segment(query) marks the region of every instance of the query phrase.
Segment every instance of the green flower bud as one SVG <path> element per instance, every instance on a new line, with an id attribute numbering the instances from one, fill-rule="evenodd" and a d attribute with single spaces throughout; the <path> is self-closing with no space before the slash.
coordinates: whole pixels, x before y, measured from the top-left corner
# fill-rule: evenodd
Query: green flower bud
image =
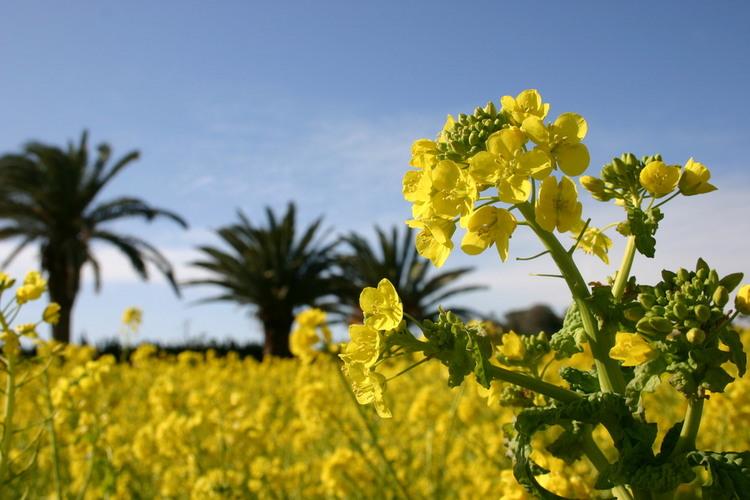
<path id="1" fill-rule="evenodd" d="M 701 323 L 693 319 L 687 319 L 683 321 L 683 323 L 684 327 L 689 328 L 699 328 L 701 325 Z"/>
<path id="2" fill-rule="evenodd" d="M 592 176 L 583 176 L 579 178 L 579 181 L 583 187 L 587 190 L 592 193 L 599 193 L 603 192 L 604 188 L 604 183 L 602 180 Z"/>
<path id="3" fill-rule="evenodd" d="M 710 269 L 708 265 L 704 259 L 700 258 L 699 257 L 696 263 L 696 272 L 700 271 L 701 270 L 705 270 L 706 273 L 708 273 Z"/>
<path id="4" fill-rule="evenodd" d="M 614 158 L 612 163 L 615 171 L 619 176 L 623 176 L 627 175 L 628 171 L 629 170 L 627 165 L 619 158 Z"/>
<path id="5" fill-rule="evenodd" d="M 686 335 L 687 340 L 692 344 L 701 344 L 705 341 L 706 335 L 704 331 L 699 328 L 691 328 Z"/>
<path id="6" fill-rule="evenodd" d="M 717 285 L 719 282 L 719 278 L 718 274 L 715 269 L 712 269 L 709 273 L 707 280 L 707 284 L 713 285 Z"/>
<path id="7" fill-rule="evenodd" d="M 626 153 L 621 156 L 621 157 L 625 164 L 626 164 L 631 167 L 634 167 L 638 165 L 638 160 L 634 154 L 630 153 Z"/>
<path id="8" fill-rule="evenodd" d="M 729 298 L 729 293 L 726 287 L 720 285 L 716 289 L 713 294 L 712 299 L 714 303 L 718 306 L 723 308 L 728 302 Z"/>
<path id="9" fill-rule="evenodd" d="M 656 298 L 653 294 L 641 293 L 638 296 L 638 300 L 644 308 L 649 309 L 656 304 Z"/>
<path id="10" fill-rule="evenodd" d="M 705 281 L 708 276 L 709 272 L 707 268 L 701 268 L 696 271 L 696 276 L 701 282 Z"/>
<path id="11" fill-rule="evenodd" d="M 669 283 L 673 283 L 676 276 L 676 273 L 673 272 L 668 270 L 662 270 L 661 273 L 662 278 L 664 282 Z"/>
<path id="12" fill-rule="evenodd" d="M 656 305 L 651 308 L 655 316 L 662 316 L 665 314 L 666 310 L 664 306 Z"/>
<path id="13" fill-rule="evenodd" d="M 687 306 L 681 302 L 677 302 L 673 307 L 673 313 L 679 320 L 683 320 L 687 318 L 689 312 Z"/>
<path id="14" fill-rule="evenodd" d="M 660 333 L 664 334 L 668 334 L 672 331 L 673 327 L 672 323 L 666 319 L 662 317 L 654 317 L 649 319 L 650 326 Z"/>
<path id="15" fill-rule="evenodd" d="M 642 305 L 638 303 L 634 303 L 636 304 L 632 304 L 625 309 L 623 313 L 624 317 L 630 321 L 637 321 L 644 317 L 645 311 Z"/>
<path id="16" fill-rule="evenodd" d="M 659 333 L 651 324 L 651 319 L 653 319 L 649 317 L 645 317 L 637 322 L 636 326 L 636 330 L 641 333 L 648 334 L 655 334 Z"/>
<path id="17" fill-rule="evenodd" d="M 616 227 L 617 232 L 624 236 L 630 236 L 632 233 L 630 228 L 630 224 L 626 221 L 625 221 L 618 223 Z"/>
<path id="18" fill-rule="evenodd" d="M 709 307 L 704 304 L 695 305 L 694 312 L 696 319 L 702 323 L 708 320 L 710 317 L 711 312 Z"/>
<path id="19" fill-rule="evenodd" d="M 687 282 L 690 281 L 691 277 L 689 272 L 685 269 L 684 268 L 680 268 L 677 272 L 677 281 L 681 283 Z"/>

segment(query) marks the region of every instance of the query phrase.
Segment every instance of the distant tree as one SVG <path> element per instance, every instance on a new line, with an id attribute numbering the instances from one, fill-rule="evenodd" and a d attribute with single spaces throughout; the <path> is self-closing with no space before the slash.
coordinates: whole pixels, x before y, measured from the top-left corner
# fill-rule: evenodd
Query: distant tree
<path id="1" fill-rule="evenodd" d="M 398 228 L 394 226 L 388 233 L 379 227 L 375 228 L 377 242 L 373 245 L 360 234 L 352 233 L 342 239 L 348 251 L 339 256 L 340 280 L 339 298 L 349 312 L 351 321 L 361 321 L 361 314 L 358 304 L 359 295 L 364 287 L 375 286 L 381 279 L 386 278 L 392 282 L 402 300 L 405 312 L 417 318 L 429 318 L 437 315 L 439 306 L 446 300 L 458 295 L 483 289 L 486 287 L 475 285 L 456 286 L 457 281 L 473 270 L 470 266 L 439 272 L 431 271 L 432 267 L 429 262 L 418 254 L 414 242 L 414 231 L 405 225 L 400 235 Z M 451 311 L 465 316 L 476 315 L 474 311 L 464 308 L 452 307 Z"/>
<path id="2" fill-rule="evenodd" d="M 266 209 L 266 227 L 253 225 L 242 212 L 238 212 L 239 222 L 219 229 L 217 233 L 226 247 L 201 246 L 202 258 L 192 264 L 208 272 L 209 277 L 190 281 L 189 285 L 209 285 L 221 289 L 219 295 L 207 298 L 201 302 L 227 301 L 249 306 L 264 328 L 264 355 L 291 356 L 288 338 L 292 326 L 295 310 L 302 306 L 315 306 L 331 309 L 335 304 L 324 300 L 333 295 L 335 283 L 331 276 L 331 270 L 335 260 L 334 249 L 337 242 L 327 242 L 325 235 L 321 235 L 322 218 L 316 220 L 297 234 L 295 205 L 290 203 L 284 216 L 279 220 L 270 208 Z"/>
<path id="3" fill-rule="evenodd" d="M 502 326 L 507 330 L 512 330 L 518 333 L 533 334 L 543 331 L 550 335 L 559 331 L 562 327 L 563 321 L 549 306 L 541 304 L 537 304 L 527 309 L 510 311 L 505 316 L 505 320 Z"/>
<path id="4" fill-rule="evenodd" d="M 53 328 L 53 337 L 60 342 L 69 342 L 71 331 L 71 314 L 80 286 L 81 270 L 88 263 L 93 270 L 96 290 L 101 288 L 100 265 L 92 251 L 91 242 L 98 241 L 112 245 L 126 256 L 137 273 L 144 279 L 148 278 L 147 262 L 153 263 L 165 275 L 175 292 L 179 293 L 171 264 L 154 246 L 139 237 L 117 233 L 106 227 L 110 222 L 137 217 L 150 221 L 161 216 L 170 219 L 187 228 L 186 222 L 173 212 L 153 207 L 140 199 L 132 197 L 119 197 L 97 203 L 100 193 L 121 171 L 139 157 L 138 151 L 131 152 L 107 167 L 112 150 L 108 144 L 98 145 L 96 158 L 91 164 L 87 144 L 87 133 L 83 132 L 78 146 L 70 142 L 67 149 L 36 142 L 26 143 L 21 153 L 0 156 L 0 240 L 11 239 L 20 240 L 3 264 L 4 268 L 28 245 L 39 244 L 42 267 L 47 272 L 50 298 L 61 306 L 60 322 Z"/>

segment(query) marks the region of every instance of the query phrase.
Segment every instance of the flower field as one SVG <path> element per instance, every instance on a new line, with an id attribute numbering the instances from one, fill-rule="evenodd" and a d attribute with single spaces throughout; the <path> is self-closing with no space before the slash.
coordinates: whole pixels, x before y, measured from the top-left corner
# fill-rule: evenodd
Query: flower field
<path id="1" fill-rule="evenodd" d="M 430 362 L 389 383 L 386 397 L 393 419 L 379 419 L 372 408 L 355 405 L 333 357 L 321 356 L 311 362 L 225 358 L 188 352 L 168 358 L 146 345 L 133 352 L 130 363 L 120 363 L 108 356 L 95 359 L 93 348 L 70 346 L 53 355 L 45 376 L 37 376 L 16 392 L 16 427 L 11 466 L 19 475 L 7 486 L 13 497 L 47 497 L 59 486 L 63 498 L 359 498 L 377 496 L 423 498 L 531 498 L 514 480 L 506 447 L 505 428 L 515 417 L 512 408 L 500 406 L 508 387 L 497 383 L 487 392 L 470 377 L 459 388 L 446 389 L 447 369 Z M 732 384 L 724 394 L 713 395 L 706 406 L 698 446 L 718 450 L 750 448 L 750 432 L 744 424 L 750 415 L 750 375 Z M 580 498 L 594 497 L 592 469 L 585 458 L 568 464 L 539 452 L 536 462 L 552 471 L 539 477 L 545 487 L 564 496 Z M 646 400 L 648 420 L 657 422 L 662 433 L 681 417 L 686 402 L 666 383 Z M 394 362 L 382 370 L 390 377 L 409 363 Z M 570 361 L 577 366 L 588 366 L 592 359 L 584 352 Z M 556 361 L 546 370 L 548 380 L 558 382 Z M 44 365 L 34 365 L 19 374 L 19 379 L 38 372 Z M 538 440 L 554 438 L 555 428 L 549 429 Z"/>

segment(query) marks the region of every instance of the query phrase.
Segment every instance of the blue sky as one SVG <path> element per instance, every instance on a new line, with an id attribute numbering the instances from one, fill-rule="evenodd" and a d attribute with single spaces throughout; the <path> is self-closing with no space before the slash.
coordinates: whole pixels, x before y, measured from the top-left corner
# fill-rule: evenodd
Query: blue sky
<path id="1" fill-rule="evenodd" d="M 195 275 L 188 265 L 195 245 L 215 242 L 212 229 L 233 221 L 238 207 L 258 221 L 266 204 L 281 210 L 289 199 L 297 201 L 303 222 L 322 215 L 335 230 L 371 233 L 372 225 L 400 224 L 410 213 L 399 186 L 413 138 L 434 136 L 446 116 L 531 87 L 539 89 L 555 115 L 568 110 L 583 114 L 588 121 L 593 173 L 612 156 L 631 150 L 639 155 L 661 152 L 670 163 L 683 163 L 690 155 L 710 166 L 720 192 L 670 203 L 655 260 L 638 259 L 636 269 L 646 280 L 655 278 L 660 268 L 691 264 L 701 254 L 723 272 L 750 270 L 745 251 L 750 232 L 745 190 L 750 180 L 747 157 L 750 74 L 750 8 L 746 2 L 440 2 L 48 2 L 28 1 L 4 5 L 0 18 L 0 152 L 16 151 L 29 138 L 61 144 L 88 128 L 94 142 L 108 141 L 118 154 L 139 148 L 143 158 L 119 178 L 104 195 L 137 194 L 157 205 L 176 210 L 189 219 L 192 228 L 186 232 L 168 223 L 120 225 L 119 229 L 147 236 L 175 260 L 182 278 Z M 121 309 L 133 304 L 144 308 L 144 338 L 175 340 L 204 333 L 213 338 L 258 339 L 258 328 L 242 309 L 229 305 L 194 306 L 190 303 L 211 291 L 189 290 L 184 300 L 176 300 L 160 276 L 142 284 L 114 253 L 102 248 L 106 283 L 99 296 L 86 283 L 77 308 L 74 331 L 96 340 L 116 334 Z M 487 283 L 491 289 L 463 299 L 498 313 L 534 302 L 549 302 L 559 309 L 566 305 L 563 285 L 527 276 L 550 269 L 546 262 L 500 264 L 492 251 L 475 259 L 455 254 L 446 265 L 477 265 L 469 281 Z M 618 219 L 619 212 L 587 201 L 586 208 L 600 226 Z M 511 243 L 512 256 L 535 254 L 535 242 L 519 232 Z M 581 255 L 581 265 L 593 280 L 613 270 Z M 29 252 L 11 269 L 18 272 L 33 264 L 35 255 Z M 611 255 L 616 265 L 621 246 L 619 240 Z"/>

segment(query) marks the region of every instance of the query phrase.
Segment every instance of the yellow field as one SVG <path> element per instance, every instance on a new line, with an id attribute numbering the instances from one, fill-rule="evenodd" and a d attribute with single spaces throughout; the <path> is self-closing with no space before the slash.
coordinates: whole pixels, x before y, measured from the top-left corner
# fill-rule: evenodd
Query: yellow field
<path id="1" fill-rule="evenodd" d="M 438 363 L 427 363 L 388 384 L 387 398 L 395 418 L 380 420 L 370 407 L 355 406 L 334 362 L 327 355 L 308 365 L 292 360 L 253 361 L 185 353 L 175 357 L 159 356 L 147 345 L 134 352 L 132 364 L 117 363 L 109 356 L 93 360 L 92 349 L 71 346 L 49 367 L 49 392 L 40 376 L 18 390 L 16 403 L 13 469 L 17 472 L 31 464 L 24 474 L 3 488 L 11 498 L 25 493 L 34 498 L 55 494 L 58 485 L 64 498 L 309 498 L 314 497 L 527 498 L 514 481 L 504 442 L 504 426 L 512 421 L 513 412 L 496 403 L 497 391 L 483 392 L 473 380 L 452 391 L 446 387 L 447 374 Z M 745 424 L 750 416 L 750 376 L 729 386 L 727 393 L 709 399 L 699 446 L 707 450 L 750 449 L 750 432 Z M 590 466 L 583 461 L 568 465 L 540 454 L 536 461 L 553 472 L 543 477 L 543 484 L 566 496 L 591 497 Z M 681 401 L 662 384 L 664 391 L 649 397 L 649 417 L 657 418 L 662 430 L 676 421 L 685 409 Z M 56 482 L 49 419 L 53 414 L 60 479 Z"/>

